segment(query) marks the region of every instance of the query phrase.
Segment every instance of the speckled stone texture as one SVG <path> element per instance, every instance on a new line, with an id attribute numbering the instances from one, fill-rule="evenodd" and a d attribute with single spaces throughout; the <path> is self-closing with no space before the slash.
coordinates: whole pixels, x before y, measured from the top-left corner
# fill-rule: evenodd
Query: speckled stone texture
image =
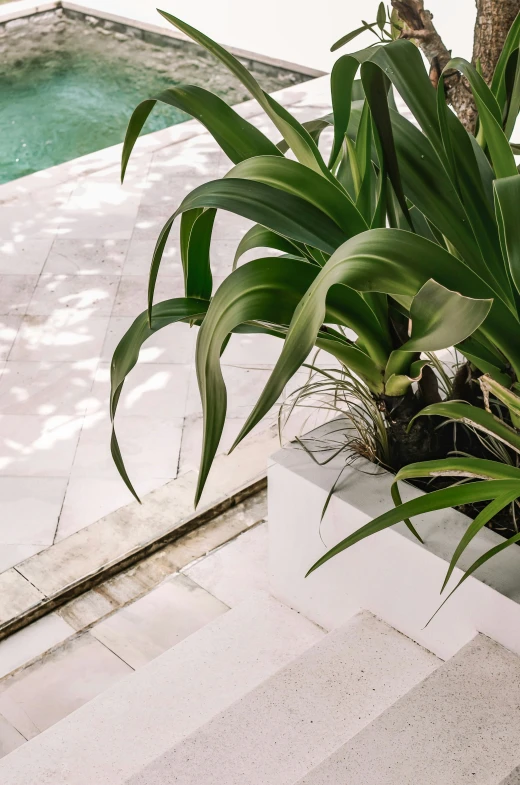
<path id="1" fill-rule="evenodd" d="M 247 692 L 253 689 L 323 637 L 324 632 L 302 617 L 270 598 L 261 595 L 226 613 L 95 699 L 0 761 L 0 782 L 5 785 L 119 785 Z"/>
<path id="2" fill-rule="evenodd" d="M 520 765 L 507 777 L 499 785 L 520 785 Z"/>
<path id="3" fill-rule="evenodd" d="M 153 763 L 129 781 L 129 785 L 154 785 L 176 783 L 188 785 L 290 785 L 300 776 L 326 757 L 441 664 L 438 659 L 370 614 L 363 613 L 329 635 L 293 662 Z"/>
<path id="4" fill-rule="evenodd" d="M 470 785 L 501 785 L 518 762 L 520 751 L 520 658 L 481 634 L 320 766 L 299 781 L 297 785 Z M 519 780 L 505 780 L 508 785 Z"/>

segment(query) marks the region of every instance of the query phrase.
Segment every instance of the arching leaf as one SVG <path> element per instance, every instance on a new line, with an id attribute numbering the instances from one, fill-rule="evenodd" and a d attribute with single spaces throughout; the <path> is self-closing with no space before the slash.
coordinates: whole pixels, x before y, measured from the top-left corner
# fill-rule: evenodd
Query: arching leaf
<path id="1" fill-rule="evenodd" d="M 428 416 L 440 416 L 472 426 L 484 433 L 493 437 L 520 453 L 520 435 L 504 421 L 485 410 L 460 401 L 445 401 L 425 407 L 411 420 L 409 427 L 412 427 L 413 423 L 417 417 Z"/>
<path id="2" fill-rule="evenodd" d="M 305 253 L 301 250 L 301 246 L 288 240 L 282 236 L 258 224 L 251 227 L 241 240 L 235 253 L 233 268 L 234 270 L 240 257 L 250 250 L 257 248 L 269 248 L 293 255 L 300 255 L 305 260 Z"/>
<path id="3" fill-rule="evenodd" d="M 158 101 L 182 110 L 201 122 L 213 136 L 226 155 L 235 163 L 255 155 L 280 155 L 279 151 L 273 143 L 253 125 L 243 118 L 220 98 L 203 88 L 193 85 L 182 85 L 166 89 L 153 98 L 144 101 L 137 106 L 132 115 L 127 129 L 123 146 L 121 180 L 123 181 L 129 159 L 136 141 L 147 119 Z"/>
<path id="4" fill-rule="evenodd" d="M 212 292 L 212 276 L 210 264 L 210 247 L 212 232 L 216 211 L 211 209 L 205 210 L 200 208 L 183 213 L 181 217 L 180 240 L 181 257 L 184 276 L 185 296 L 209 300 Z"/>
<path id="5" fill-rule="evenodd" d="M 178 298 L 162 302 L 152 307 L 152 319 L 150 324 L 148 312 L 141 313 L 134 321 L 115 349 L 111 364 L 110 416 L 113 423 L 125 379 L 137 362 L 140 350 L 145 341 L 154 333 L 168 325 L 181 321 L 190 321 L 203 318 L 209 305 L 207 301 L 198 300 L 193 298 Z M 123 480 L 134 497 L 139 500 L 126 471 L 113 425 L 111 441 L 111 451 L 116 466 Z"/>
<path id="6" fill-rule="evenodd" d="M 477 299 L 465 297 L 459 293 L 450 290 L 430 278 L 421 288 L 412 301 L 410 312 L 412 326 L 410 339 L 401 347 L 401 351 L 438 351 L 459 343 L 477 330 L 487 316 L 492 304 L 492 299 Z"/>
<path id="7" fill-rule="evenodd" d="M 518 211 L 520 203 L 520 175 L 511 176 L 494 181 L 495 206 L 503 255 L 509 267 L 511 277 L 518 292 L 520 293 L 520 223 Z"/>
<path id="8" fill-rule="evenodd" d="M 308 201 L 330 218 L 341 228 L 348 238 L 367 229 L 368 225 L 346 192 L 303 165 L 290 159 L 261 156 L 242 162 L 227 173 L 226 178 L 239 178 L 267 184 Z"/>
<path id="9" fill-rule="evenodd" d="M 479 482 L 437 490 L 406 502 L 391 510 L 379 516 L 344 539 L 331 549 L 312 565 L 307 574 L 308 575 L 332 558 L 363 539 L 377 533 L 411 517 L 440 509 L 445 509 L 458 505 L 490 500 L 506 494 L 520 493 L 520 480 L 490 480 L 483 482 Z"/>
<path id="10" fill-rule="evenodd" d="M 148 291 L 149 310 L 152 305 L 156 282 L 165 246 L 175 218 L 186 211 L 203 208 L 223 209 L 245 217 L 291 239 L 304 243 L 331 254 L 347 237 L 335 222 L 313 205 L 303 199 L 263 183 L 238 179 L 227 178 L 204 184 L 193 190 L 183 201 L 175 213 L 166 223 L 161 231 L 154 251 L 150 272 Z"/>
<path id="11" fill-rule="evenodd" d="M 310 135 L 296 119 L 270 96 L 264 92 L 252 74 L 232 54 L 202 33 L 176 17 L 158 8 L 160 14 L 169 22 L 203 47 L 222 62 L 240 81 L 257 101 L 276 126 L 293 151 L 300 162 L 328 177 L 330 176 L 316 144 Z"/>
<path id="12" fill-rule="evenodd" d="M 204 440 L 197 496 L 199 498 L 220 440 L 226 413 L 226 393 L 219 362 L 222 343 L 237 325 L 253 321 L 285 327 L 290 323 L 295 310 L 319 272 L 315 266 L 292 258 L 281 259 L 270 257 L 253 261 L 238 268 L 225 280 L 215 294 L 198 336 L 196 359 L 197 372 L 204 414 Z M 369 345 L 374 353 L 386 357 L 389 344 L 371 310 L 358 293 L 346 287 L 336 287 L 324 312 L 322 322 L 327 323 L 351 325 L 358 334 L 363 334 L 363 345 Z M 382 370 L 372 358 L 343 337 L 341 342 L 322 333 L 320 324 L 313 337 L 313 341 L 350 364 L 354 364 L 355 370 L 368 377 L 372 384 L 381 386 Z M 299 368 L 303 360 L 299 359 L 284 371 L 286 380 Z"/>

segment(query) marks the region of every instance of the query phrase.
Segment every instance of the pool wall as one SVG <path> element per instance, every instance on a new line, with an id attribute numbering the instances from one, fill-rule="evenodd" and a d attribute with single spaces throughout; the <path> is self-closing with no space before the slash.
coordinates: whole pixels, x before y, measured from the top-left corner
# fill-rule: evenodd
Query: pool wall
<path id="1" fill-rule="evenodd" d="M 37 4 L 21 0 L 21 2 L 0 6 L 0 56 L 5 45 L 2 39 L 8 34 L 11 42 L 14 38 L 29 36 L 36 38 L 51 31 L 59 30 L 64 23 L 63 17 L 81 21 L 99 29 L 100 34 L 111 35 L 120 40 L 135 38 L 141 39 L 155 46 L 177 47 L 190 39 L 179 31 L 119 16 L 65 0 L 57 0 Z M 301 74 L 310 77 L 321 77 L 325 72 L 316 69 L 233 47 L 226 46 L 226 49 L 239 58 L 248 67 L 253 62 L 257 69 L 260 64 L 266 65 L 266 73 L 271 73 L 273 68 Z"/>
<path id="2" fill-rule="evenodd" d="M 69 161 L 65 177 L 76 176 L 82 169 L 82 159 L 89 159 L 87 171 L 100 159 L 99 153 L 121 140 L 130 113 L 139 97 L 170 85 L 170 79 L 201 84 L 234 106 L 249 98 L 247 90 L 237 82 L 234 86 L 225 68 L 201 47 L 173 28 L 161 27 L 139 20 L 125 18 L 63 0 L 53 0 L 36 6 L 32 0 L 21 0 L 0 7 L 0 63 L 0 76 L 7 91 L 3 127 L 5 131 L 0 183 L 21 181 L 32 173 L 40 173 L 42 181 L 53 180 L 54 169 Z M 230 48 L 269 93 L 323 75 L 317 70 Z M 116 94 L 112 96 L 114 103 L 103 101 L 103 92 L 96 104 L 95 123 L 88 113 L 104 76 L 99 64 L 106 59 Z M 148 127 L 147 133 L 181 121 L 180 117 L 161 116 L 159 112 Z M 135 70 L 139 57 L 145 68 L 137 71 L 129 81 L 129 70 L 117 70 L 126 61 Z M 67 128 L 54 118 L 69 117 L 85 118 Z M 157 80 L 150 85 L 143 76 L 156 70 Z M 42 133 L 34 135 L 37 117 L 41 117 Z M 74 95 L 79 95 L 80 104 L 74 116 Z M 10 194 L 0 193 L 0 202 L 10 198 Z"/>

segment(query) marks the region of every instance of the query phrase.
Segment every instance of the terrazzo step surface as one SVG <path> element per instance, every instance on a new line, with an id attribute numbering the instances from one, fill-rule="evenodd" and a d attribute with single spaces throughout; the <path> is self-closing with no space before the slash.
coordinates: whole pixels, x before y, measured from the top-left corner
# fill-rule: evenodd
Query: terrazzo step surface
<path id="1" fill-rule="evenodd" d="M 514 769 L 499 785 L 520 785 L 520 766 Z"/>
<path id="2" fill-rule="evenodd" d="M 4 785 L 114 785 L 122 783 L 246 693 L 252 690 L 324 637 L 324 631 L 267 595 L 258 595 L 224 614 L 32 740 L 0 760 L 0 782 Z"/>
<path id="3" fill-rule="evenodd" d="M 298 781 L 298 785 L 470 785 L 512 785 L 520 780 L 508 779 L 518 762 L 520 754 L 520 658 L 486 637 L 479 635 L 433 673 L 324 762 Z"/>
<path id="4" fill-rule="evenodd" d="M 344 626 L 332 632 L 288 665 L 130 779 L 128 785 L 154 785 L 176 783 L 187 785 L 289 785 L 355 734 L 440 665 L 436 657 L 370 614 L 361 612 Z"/>

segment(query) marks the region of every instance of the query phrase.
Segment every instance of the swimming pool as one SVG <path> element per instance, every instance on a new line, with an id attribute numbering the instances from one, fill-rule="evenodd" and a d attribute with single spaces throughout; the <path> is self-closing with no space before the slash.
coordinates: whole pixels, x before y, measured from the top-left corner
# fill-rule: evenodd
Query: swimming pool
<path id="1" fill-rule="evenodd" d="M 237 80 L 220 64 L 199 47 L 191 43 L 121 26 L 109 21 L 59 9 L 8 23 L 0 42 L 0 184 L 121 142 L 131 113 L 139 102 L 174 84 L 185 83 L 198 84 L 216 93 L 230 104 L 236 104 L 250 97 Z M 247 65 L 267 92 L 307 80 L 309 76 L 248 60 Z M 152 132 L 188 119 L 184 112 L 157 104 L 145 126 L 145 132 Z"/>

